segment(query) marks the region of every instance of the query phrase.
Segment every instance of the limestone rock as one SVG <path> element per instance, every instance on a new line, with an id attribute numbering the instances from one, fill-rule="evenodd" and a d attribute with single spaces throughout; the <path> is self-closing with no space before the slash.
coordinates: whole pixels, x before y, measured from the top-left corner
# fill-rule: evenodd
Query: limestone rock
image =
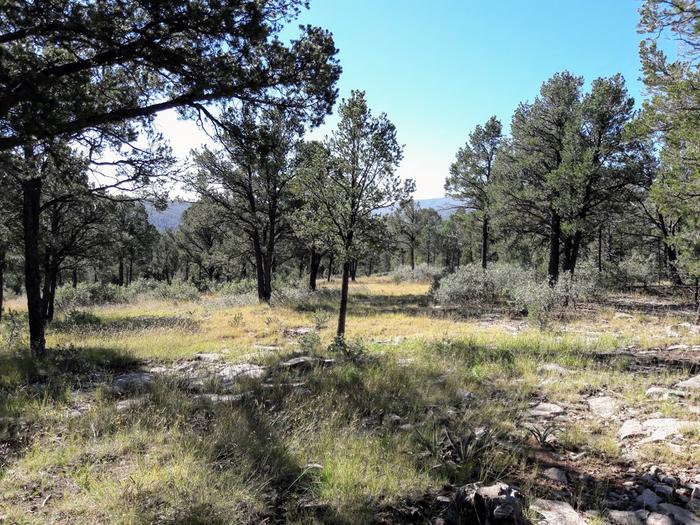
<path id="1" fill-rule="evenodd" d="M 541 499 L 537 499 L 530 505 L 530 509 L 533 510 L 544 517 L 544 521 L 535 522 L 543 525 L 586 525 L 586 521 L 572 508 L 570 504 L 562 501 L 547 500 Z"/>
<path id="2" fill-rule="evenodd" d="M 566 486 L 568 482 L 566 474 L 563 470 L 555 467 L 547 468 L 543 473 L 546 478 Z"/>
<path id="3" fill-rule="evenodd" d="M 657 418 L 644 421 L 641 425 L 649 436 L 639 443 L 648 443 L 652 442 L 663 441 L 676 434 L 680 433 L 683 429 L 694 428 L 700 429 L 700 422 L 686 421 L 673 418 Z"/>
<path id="4" fill-rule="evenodd" d="M 118 391 L 123 393 L 134 390 L 141 390 L 150 386 L 153 382 L 153 374 L 146 372 L 133 372 L 131 373 L 123 374 L 115 378 L 113 382 L 114 388 Z"/>
<path id="5" fill-rule="evenodd" d="M 673 525 L 673 520 L 668 516 L 663 514 L 655 513 L 651 513 L 647 518 L 646 525 Z"/>
<path id="6" fill-rule="evenodd" d="M 634 436 L 646 434 L 642 425 L 638 420 L 634 419 L 629 420 L 625 421 L 618 432 L 618 439 L 625 439 Z"/>
<path id="7" fill-rule="evenodd" d="M 646 390 L 645 394 L 646 396 L 654 399 L 665 400 L 673 398 L 684 397 L 685 393 L 679 390 L 655 386 L 652 386 Z"/>
<path id="8" fill-rule="evenodd" d="M 477 483 L 464 486 L 458 489 L 453 502 L 454 508 L 457 512 L 460 523 L 490 523 L 494 525 L 524 525 L 526 521 L 522 514 L 522 494 L 516 489 L 506 484 L 502 483 L 484 487 Z"/>
<path id="9" fill-rule="evenodd" d="M 631 511 L 613 510 L 609 510 L 607 514 L 609 519 L 612 524 L 619 525 L 643 525 L 643 521 L 639 518 L 635 512 Z"/>
<path id="10" fill-rule="evenodd" d="M 603 419 L 608 419 L 613 417 L 617 411 L 617 404 L 614 398 L 607 396 L 591 397 L 587 400 L 590 410 L 597 416 Z"/>
<path id="11" fill-rule="evenodd" d="M 280 364 L 281 367 L 290 368 L 309 368 L 314 366 L 319 361 L 318 358 L 310 356 L 300 356 L 288 360 Z"/>
<path id="12" fill-rule="evenodd" d="M 541 403 L 536 406 L 530 409 L 527 413 L 528 417 L 543 418 L 547 418 L 554 417 L 561 414 L 564 412 L 563 408 L 555 404 L 549 403 Z"/>
<path id="13" fill-rule="evenodd" d="M 700 375 L 698 375 L 685 380 L 680 382 L 675 386 L 680 389 L 695 390 L 700 390 Z"/>

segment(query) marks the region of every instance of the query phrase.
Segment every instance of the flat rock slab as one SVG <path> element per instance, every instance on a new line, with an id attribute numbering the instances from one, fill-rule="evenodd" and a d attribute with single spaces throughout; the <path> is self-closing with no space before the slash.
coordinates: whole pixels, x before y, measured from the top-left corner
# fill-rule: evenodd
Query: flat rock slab
<path id="1" fill-rule="evenodd" d="M 149 386 L 153 383 L 153 374 L 146 372 L 133 372 L 118 376 L 114 379 L 113 384 L 116 389 L 121 392 L 125 392 L 133 390 L 143 389 Z"/>
<path id="2" fill-rule="evenodd" d="M 561 376 L 569 374 L 569 370 L 555 363 L 545 363 L 537 366 L 537 373 L 547 373 L 555 375 L 559 375 Z"/>
<path id="3" fill-rule="evenodd" d="M 541 499 L 537 499 L 530 505 L 530 509 L 533 510 L 545 518 L 535 522 L 541 525 L 586 525 L 586 521 L 567 503 L 562 501 L 547 500 Z"/>
<path id="4" fill-rule="evenodd" d="M 686 380 L 679 382 L 676 386 L 676 388 L 690 390 L 700 390 L 700 375 L 697 375 Z"/>
<path id="5" fill-rule="evenodd" d="M 629 420 L 625 421 L 618 432 L 618 439 L 626 439 L 630 437 L 641 435 L 645 435 L 645 431 L 643 426 L 638 420 L 634 419 Z"/>
<path id="6" fill-rule="evenodd" d="M 653 512 L 648 516 L 646 521 L 646 525 L 673 525 L 673 519 L 666 515 Z"/>
<path id="7" fill-rule="evenodd" d="M 237 394 L 202 394 L 196 395 L 192 398 L 197 401 L 201 401 L 210 403 L 215 404 L 236 403 L 241 401 L 251 394 L 248 392 Z"/>
<path id="8" fill-rule="evenodd" d="M 665 387 L 652 386 L 646 390 L 645 395 L 651 398 L 661 400 L 665 400 L 673 398 L 680 398 L 685 396 L 686 394 L 681 390 L 665 388 Z"/>
<path id="9" fill-rule="evenodd" d="M 319 362 L 318 358 L 310 356 L 300 356 L 288 360 L 279 364 L 282 367 L 289 368 L 312 367 Z"/>
<path id="10" fill-rule="evenodd" d="M 672 516 L 675 521 L 684 525 L 700 525 L 700 517 L 688 510 L 678 506 L 666 503 L 662 503 L 659 507 L 662 512 L 667 515 Z"/>
<path id="11" fill-rule="evenodd" d="M 614 398 L 607 396 L 601 396 L 597 397 L 592 397 L 587 400 L 589 408 L 593 414 L 602 419 L 608 419 L 614 417 L 617 411 L 617 402 Z"/>
<path id="12" fill-rule="evenodd" d="M 617 525 L 643 525 L 644 523 L 636 513 L 632 511 L 609 510 L 607 513 L 608 518 L 611 523 Z"/>
<path id="13" fill-rule="evenodd" d="M 686 421 L 673 418 L 657 418 L 644 421 L 642 425 L 648 436 L 639 443 L 645 443 L 663 441 L 674 435 L 681 433 L 685 429 L 700 429 L 700 422 Z"/>
<path id="14" fill-rule="evenodd" d="M 560 415 L 564 413 L 564 409 L 556 404 L 548 403 L 541 403 L 527 411 L 526 415 L 529 417 L 540 418 L 547 418 L 554 417 Z"/>
<path id="15" fill-rule="evenodd" d="M 218 375 L 225 381 L 232 381 L 243 377 L 258 378 L 264 376 L 266 369 L 265 367 L 259 365 L 248 363 L 243 363 L 239 364 L 229 365 L 222 369 L 220 371 Z"/>

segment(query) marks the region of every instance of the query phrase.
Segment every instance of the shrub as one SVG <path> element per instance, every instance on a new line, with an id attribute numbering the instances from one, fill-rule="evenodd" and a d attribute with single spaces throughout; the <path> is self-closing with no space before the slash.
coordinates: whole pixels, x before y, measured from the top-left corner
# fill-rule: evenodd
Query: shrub
<path id="1" fill-rule="evenodd" d="M 461 268 L 454 273 L 443 278 L 433 289 L 433 297 L 438 303 L 462 306 L 477 304 L 502 304 L 516 311 L 526 312 L 533 323 L 543 328 L 548 325 L 553 315 L 558 309 L 569 306 L 573 306 L 582 301 L 591 298 L 598 290 L 598 280 L 588 276 L 586 268 L 582 276 L 572 276 L 567 273 L 562 275 L 555 286 L 550 286 L 546 279 L 537 279 L 533 271 L 523 269 L 517 266 L 504 264 L 495 264 L 486 269 L 473 264 Z"/>
<path id="2" fill-rule="evenodd" d="M 396 283 L 409 281 L 414 282 L 420 282 L 431 281 L 436 277 L 441 275 L 443 271 L 442 268 L 422 263 L 412 269 L 410 266 L 401 266 L 392 271 L 390 274 L 391 279 Z"/>
<path id="3" fill-rule="evenodd" d="M 456 272 L 441 279 L 433 288 L 433 296 L 439 303 L 461 305 L 480 303 L 494 304 L 509 301 L 512 297 L 512 290 L 521 283 L 534 280 L 533 273 L 513 265 L 495 264 L 485 270 L 477 264 L 471 264 L 459 268 Z"/>

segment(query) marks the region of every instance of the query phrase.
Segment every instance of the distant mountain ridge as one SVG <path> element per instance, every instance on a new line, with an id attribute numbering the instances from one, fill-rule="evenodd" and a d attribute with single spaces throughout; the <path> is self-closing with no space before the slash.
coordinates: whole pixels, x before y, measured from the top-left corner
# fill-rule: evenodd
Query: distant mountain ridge
<path id="1" fill-rule="evenodd" d="M 183 201 L 171 201 L 165 210 L 157 210 L 152 203 L 146 202 L 144 203 L 148 216 L 149 222 L 160 232 L 177 229 L 181 223 L 183 214 L 189 207 L 192 203 Z M 452 215 L 460 206 L 460 202 L 455 199 L 448 197 L 437 197 L 439 198 L 419 199 L 415 201 L 423 208 L 434 208 L 442 218 L 445 219 Z M 390 213 L 393 209 L 385 209 L 382 214 Z"/>

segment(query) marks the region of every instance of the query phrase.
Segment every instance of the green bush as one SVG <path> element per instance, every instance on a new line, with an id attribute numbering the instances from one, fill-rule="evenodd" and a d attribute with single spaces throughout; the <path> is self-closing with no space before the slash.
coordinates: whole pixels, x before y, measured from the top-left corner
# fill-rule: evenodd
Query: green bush
<path id="1" fill-rule="evenodd" d="M 390 273 L 391 279 L 396 283 L 404 282 L 408 281 L 413 282 L 420 282 L 431 281 L 442 274 L 443 270 L 441 267 L 433 266 L 423 263 L 422 263 L 413 268 L 405 265 L 397 268 Z"/>

